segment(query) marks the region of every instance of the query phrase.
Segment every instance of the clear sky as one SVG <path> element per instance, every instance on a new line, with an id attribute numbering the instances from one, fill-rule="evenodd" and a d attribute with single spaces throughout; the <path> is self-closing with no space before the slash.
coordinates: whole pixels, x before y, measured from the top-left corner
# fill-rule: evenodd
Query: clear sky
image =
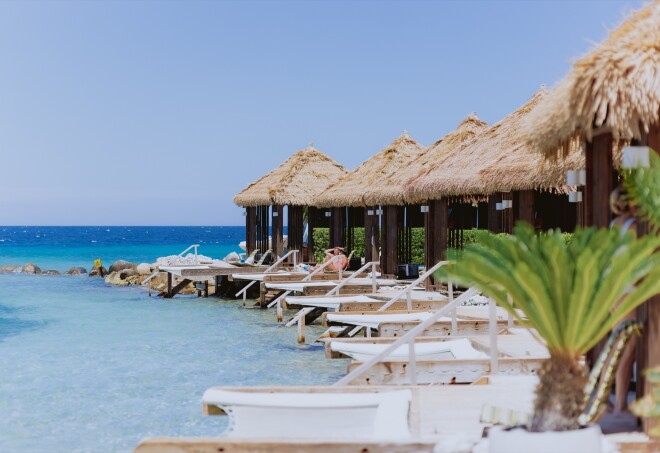
<path id="1" fill-rule="evenodd" d="M 242 225 L 242 210 L 231 203 L 235 193 L 310 143 L 351 169 L 376 153 L 405 130 L 426 146 L 457 126 L 473 110 L 482 119 L 493 124 L 527 100 L 542 83 L 552 87 L 568 70 L 570 61 L 586 52 L 643 1 L 491 1 L 323 2 L 303 1 L 233 2 L 155 1 L 139 2 L 1 2 L 0 11 L 0 225 Z"/>

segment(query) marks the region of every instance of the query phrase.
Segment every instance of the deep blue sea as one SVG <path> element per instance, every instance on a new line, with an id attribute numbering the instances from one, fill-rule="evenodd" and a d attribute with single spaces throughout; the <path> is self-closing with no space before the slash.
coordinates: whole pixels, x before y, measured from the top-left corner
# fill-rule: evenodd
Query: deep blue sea
<path id="1" fill-rule="evenodd" d="M 214 385 L 328 384 L 345 374 L 346 361 L 325 359 L 322 347 L 312 343 L 313 337 L 323 329 L 310 327 L 307 345 L 297 346 L 295 330 L 278 326 L 273 310 L 244 309 L 241 302 L 179 295 L 170 301 L 147 296 L 143 289 L 132 287 L 110 287 L 99 277 L 4 274 L 0 276 L 0 452 L 128 452 L 147 436 L 220 436 L 226 425 L 226 417 L 202 417 L 200 398 L 205 389 Z M 137 262 L 153 262 L 159 256 L 177 254 L 192 243 L 200 243 L 199 253 L 219 259 L 237 248 L 244 235 L 243 227 L 0 227 L 0 265 L 32 262 L 45 269 L 65 270 L 73 266 L 91 267 L 93 259 L 101 258 L 106 266 L 119 258 Z"/>

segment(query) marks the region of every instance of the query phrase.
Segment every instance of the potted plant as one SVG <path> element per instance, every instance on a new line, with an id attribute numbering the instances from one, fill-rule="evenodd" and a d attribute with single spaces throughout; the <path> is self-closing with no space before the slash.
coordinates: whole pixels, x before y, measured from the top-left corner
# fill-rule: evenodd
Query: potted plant
<path id="1" fill-rule="evenodd" d="M 476 287 L 541 336 L 551 354 L 540 370 L 532 421 L 525 431 L 505 433 L 501 430 L 493 430 L 493 436 L 516 436 L 514 442 L 520 445 L 520 435 L 532 438 L 524 441 L 526 451 L 547 451 L 548 445 L 555 451 L 561 451 L 556 432 L 574 431 L 563 437 L 584 436 L 591 445 L 598 427 L 583 429 L 578 420 L 584 409 L 584 391 L 588 377 L 588 369 L 580 358 L 593 347 L 630 311 L 660 291 L 660 254 L 655 252 L 660 246 L 660 235 L 650 235 L 637 239 L 631 234 L 622 235 L 618 230 L 578 229 L 568 244 L 559 231 L 536 234 L 530 225 L 522 224 L 515 228 L 515 235 L 502 238 L 484 233 L 477 243 L 468 247 L 460 260 L 442 268 L 442 276 L 466 286 Z M 513 306 L 525 312 L 526 321 L 519 318 Z M 539 437 L 543 449 L 528 444 Z M 576 438 L 568 440 L 574 452 Z M 599 452 L 600 445 L 592 445 L 591 451 Z M 537 434 L 551 432 L 553 439 Z M 510 445 L 509 451 L 524 451 Z M 502 443 L 491 440 L 491 448 Z"/>

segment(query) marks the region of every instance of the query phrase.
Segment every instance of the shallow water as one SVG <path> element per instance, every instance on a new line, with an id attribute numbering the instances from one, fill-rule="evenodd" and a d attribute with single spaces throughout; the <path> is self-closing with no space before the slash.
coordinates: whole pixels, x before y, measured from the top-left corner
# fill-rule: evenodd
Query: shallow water
<path id="1" fill-rule="evenodd" d="M 202 417 L 200 400 L 204 389 L 215 385 L 328 384 L 345 374 L 347 361 L 325 359 L 322 348 L 314 345 L 296 346 L 296 331 L 276 325 L 274 311 L 243 309 L 241 302 L 178 296 L 172 300 L 151 299 L 139 288 L 106 286 L 101 279 L 73 276 L 38 276 L 7 274 L 0 277 L 0 451 L 97 452 L 130 451 L 142 438 L 150 436 L 218 436 L 225 427 L 226 417 Z M 308 332 L 308 338 L 321 331 L 318 327 Z"/>

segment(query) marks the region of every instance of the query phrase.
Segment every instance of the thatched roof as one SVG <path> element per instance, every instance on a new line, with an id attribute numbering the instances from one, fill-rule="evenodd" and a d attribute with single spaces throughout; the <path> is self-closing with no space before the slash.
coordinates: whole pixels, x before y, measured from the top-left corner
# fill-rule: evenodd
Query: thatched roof
<path id="1" fill-rule="evenodd" d="M 522 136 L 521 126 L 525 119 L 548 93 L 543 86 L 527 103 L 494 125 L 460 146 L 452 150 L 421 174 L 405 183 L 410 196 L 419 199 L 436 199 L 442 196 L 482 195 L 513 190 L 541 189 L 556 190 L 563 190 L 567 166 L 562 165 L 552 165 L 544 162 L 542 156 L 532 152 Z M 576 168 L 582 168 L 580 149 L 574 149 L 575 154 L 570 162 Z"/>
<path id="2" fill-rule="evenodd" d="M 480 133 L 488 128 L 487 123 L 481 120 L 473 113 L 461 121 L 461 122 L 455 130 L 450 132 L 430 146 L 414 161 L 404 170 L 395 174 L 396 178 L 391 178 L 389 182 L 391 186 L 401 192 L 401 188 L 407 189 L 406 185 L 409 180 L 428 173 L 429 169 L 442 159 L 446 155 L 458 147 L 466 143 Z M 417 203 L 426 201 L 426 197 L 419 197 L 417 192 L 413 190 L 405 190 L 403 196 L 404 201 L 408 203 Z"/>
<path id="3" fill-rule="evenodd" d="M 297 152 L 274 170 L 251 184 L 234 198 L 234 203 L 240 206 L 280 205 L 301 206 L 313 206 L 318 196 L 331 184 L 337 181 L 347 173 L 347 169 L 321 152 L 310 146 Z"/>
<path id="4" fill-rule="evenodd" d="M 424 151 L 424 147 L 411 138 L 405 131 L 403 134 L 378 153 L 363 163 L 327 190 L 318 200 L 317 206 L 326 207 L 367 206 L 385 204 L 389 196 L 382 195 L 390 192 L 386 182 L 392 175 L 405 168 Z"/>
<path id="5" fill-rule="evenodd" d="M 525 128 L 525 135 L 533 148 L 550 155 L 560 152 L 566 154 L 572 144 L 585 138 L 590 141 L 598 131 L 610 131 L 617 140 L 637 138 L 660 120 L 660 0 L 656 0 L 632 15 L 610 34 L 608 38 L 584 57 L 575 62 L 571 71 L 557 86 L 550 95 L 529 118 Z"/>

